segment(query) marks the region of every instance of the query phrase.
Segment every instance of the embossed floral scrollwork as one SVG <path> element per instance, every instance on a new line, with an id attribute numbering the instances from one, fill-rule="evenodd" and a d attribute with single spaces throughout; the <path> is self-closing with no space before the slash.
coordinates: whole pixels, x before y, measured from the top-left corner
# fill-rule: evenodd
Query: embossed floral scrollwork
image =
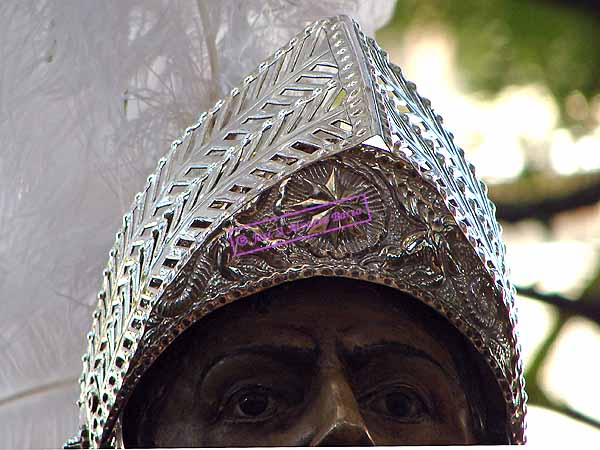
<path id="1" fill-rule="evenodd" d="M 386 212 L 381 194 L 376 185 L 363 174 L 337 161 L 330 159 L 303 169 L 282 183 L 279 190 L 280 194 L 275 205 L 276 214 L 307 211 L 305 213 L 297 214 L 285 219 L 286 225 L 292 227 L 298 223 L 310 221 L 317 224 L 314 228 L 309 229 L 308 233 L 316 234 L 321 230 L 339 228 L 317 235 L 298 244 L 304 246 L 316 257 L 328 256 L 339 259 L 358 253 L 380 241 L 386 230 Z M 360 217 L 361 223 L 354 226 L 352 211 L 363 211 Z M 331 227 L 334 221 L 339 221 L 340 226 Z M 368 214 L 369 219 L 364 221 Z"/>
<path id="2" fill-rule="evenodd" d="M 487 330 L 492 329 L 496 322 L 498 314 L 497 309 L 497 304 L 490 302 L 486 299 L 493 298 L 493 288 L 491 283 L 487 274 L 473 274 L 468 287 L 469 293 L 470 301 L 466 302 L 466 308 L 469 312 L 471 317 L 475 322 L 478 328 Z"/>
<path id="3" fill-rule="evenodd" d="M 437 204 L 437 199 L 429 187 L 406 170 L 395 170 L 391 176 L 393 187 L 392 193 L 398 201 L 398 213 L 403 219 L 399 231 L 393 233 L 398 237 L 380 248 L 376 254 L 369 255 L 360 262 L 367 267 L 377 263 L 382 269 L 403 277 L 409 284 L 434 287 L 442 284 L 447 277 L 457 273 L 459 269 L 459 264 L 448 243 L 449 236 L 456 228 L 456 224 L 452 216 Z"/>

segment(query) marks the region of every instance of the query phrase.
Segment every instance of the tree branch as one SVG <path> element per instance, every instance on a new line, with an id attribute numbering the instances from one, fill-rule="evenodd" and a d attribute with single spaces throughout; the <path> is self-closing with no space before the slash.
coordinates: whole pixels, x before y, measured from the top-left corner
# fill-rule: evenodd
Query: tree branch
<path id="1" fill-rule="evenodd" d="M 598 429 L 600 429 L 600 422 L 597 420 L 584 414 L 573 409 L 567 406 L 560 404 L 562 405 L 551 406 L 551 410 L 552 409 L 571 418 L 585 423 Z"/>
<path id="2" fill-rule="evenodd" d="M 497 209 L 497 219 L 501 221 L 512 223 L 527 219 L 537 219 L 546 221 L 557 214 L 575 209 L 581 207 L 594 205 L 600 201 L 600 180 L 590 184 L 574 189 L 564 195 L 527 201 L 509 202 L 498 200 L 495 201 Z"/>
<path id="3" fill-rule="evenodd" d="M 549 294 L 541 293 L 534 289 L 518 287 L 517 290 L 519 294 L 528 297 L 538 300 L 550 305 L 557 307 L 563 311 L 573 314 L 582 316 L 596 322 L 596 323 L 600 325 L 600 304 L 596 305 L 597 302 L 593 302 L 588 299 L 570 300 L 557 294 Z"/>

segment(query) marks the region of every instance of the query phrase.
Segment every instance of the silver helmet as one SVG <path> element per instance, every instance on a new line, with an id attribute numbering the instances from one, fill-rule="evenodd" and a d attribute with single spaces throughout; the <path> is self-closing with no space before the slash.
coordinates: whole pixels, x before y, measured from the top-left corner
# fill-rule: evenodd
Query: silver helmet
<path id="1" fill-rule="evenodd" d="M 126 214 L 109 257 L 83 360 L 80 397 L 81 431 L 67 446 L 93 447 L 122 445 L 121 414 L 131 393 L 146 370 L 179 334 L 210 312 L 233 301 L 287 281 L 321 275 L 354 278 L 388 285 L 410 294 L 439 312 L 468 339 L 489 367 L 504 397 L 507 442 L 524 444 L 526 401 L 513 288 L 509 280 L 500 228 L 485 187 L 429 103 L 377 45 L 349 17 L 339 16 L 314 22 L 266 60 L 173 143 Z"/>

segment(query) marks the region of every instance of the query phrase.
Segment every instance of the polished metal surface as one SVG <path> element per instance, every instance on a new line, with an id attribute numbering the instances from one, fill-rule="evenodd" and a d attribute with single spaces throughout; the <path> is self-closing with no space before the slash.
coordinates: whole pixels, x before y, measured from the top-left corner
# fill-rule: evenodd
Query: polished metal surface
<path id="1" fill-rule="evenodd" d="M 525 395 L 514 296 L 505 264 L 505 248 L 485 188 L 427 100 L 418 95 L 414 84 L 405 80 L 399 68 L 389 62 L 385 53 L 349 18 L 343 16 L 316 21 L 269 58 L 175 141 L 124 218 L 109 258 L 83 364 L 80 404 L 82 433 L 69 444 L 76 446 L 121 446 L 119 415 L 128 397 L 145 370 L 178 334 L 209 312 L 236 299 L 289 280 L 320 275 L 358 278 L 397 287 L 437 309 L 472 342 L 495 374 L 507 405 L 507 431 L 513 444 L 525 442 Z M 235 256 L 227 233 L 231 228 L 279 216 L 281 225 L 290 225 L 289 214 L 311 205 L 332 204 L 338 199 L 365 195 L 372 218 L 367 223 L 276 246 L 244 256 Z M 309 210 L 302 220 L 315 219 Z"/>

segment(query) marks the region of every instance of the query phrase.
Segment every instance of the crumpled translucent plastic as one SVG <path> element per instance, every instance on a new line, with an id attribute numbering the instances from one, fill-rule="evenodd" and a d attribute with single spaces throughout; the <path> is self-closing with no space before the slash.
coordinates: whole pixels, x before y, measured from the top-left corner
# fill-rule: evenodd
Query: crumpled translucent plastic
<path id="1" fill-rule="evenodd" d="M 314 19 L 343 13 L 355 17 L 369 35 L 390 18 L 396 0 L 319 0 L 315 1 L 253 0 L 177 1 L 155 0 L 57 0 L 35 1 L 5 0 L 0 3 L 0 403 L 0 447 L 57 447 L 78 430 L 77 381 L 101 274 L 123 215 L 172 140 L 264 59 Z"/>

